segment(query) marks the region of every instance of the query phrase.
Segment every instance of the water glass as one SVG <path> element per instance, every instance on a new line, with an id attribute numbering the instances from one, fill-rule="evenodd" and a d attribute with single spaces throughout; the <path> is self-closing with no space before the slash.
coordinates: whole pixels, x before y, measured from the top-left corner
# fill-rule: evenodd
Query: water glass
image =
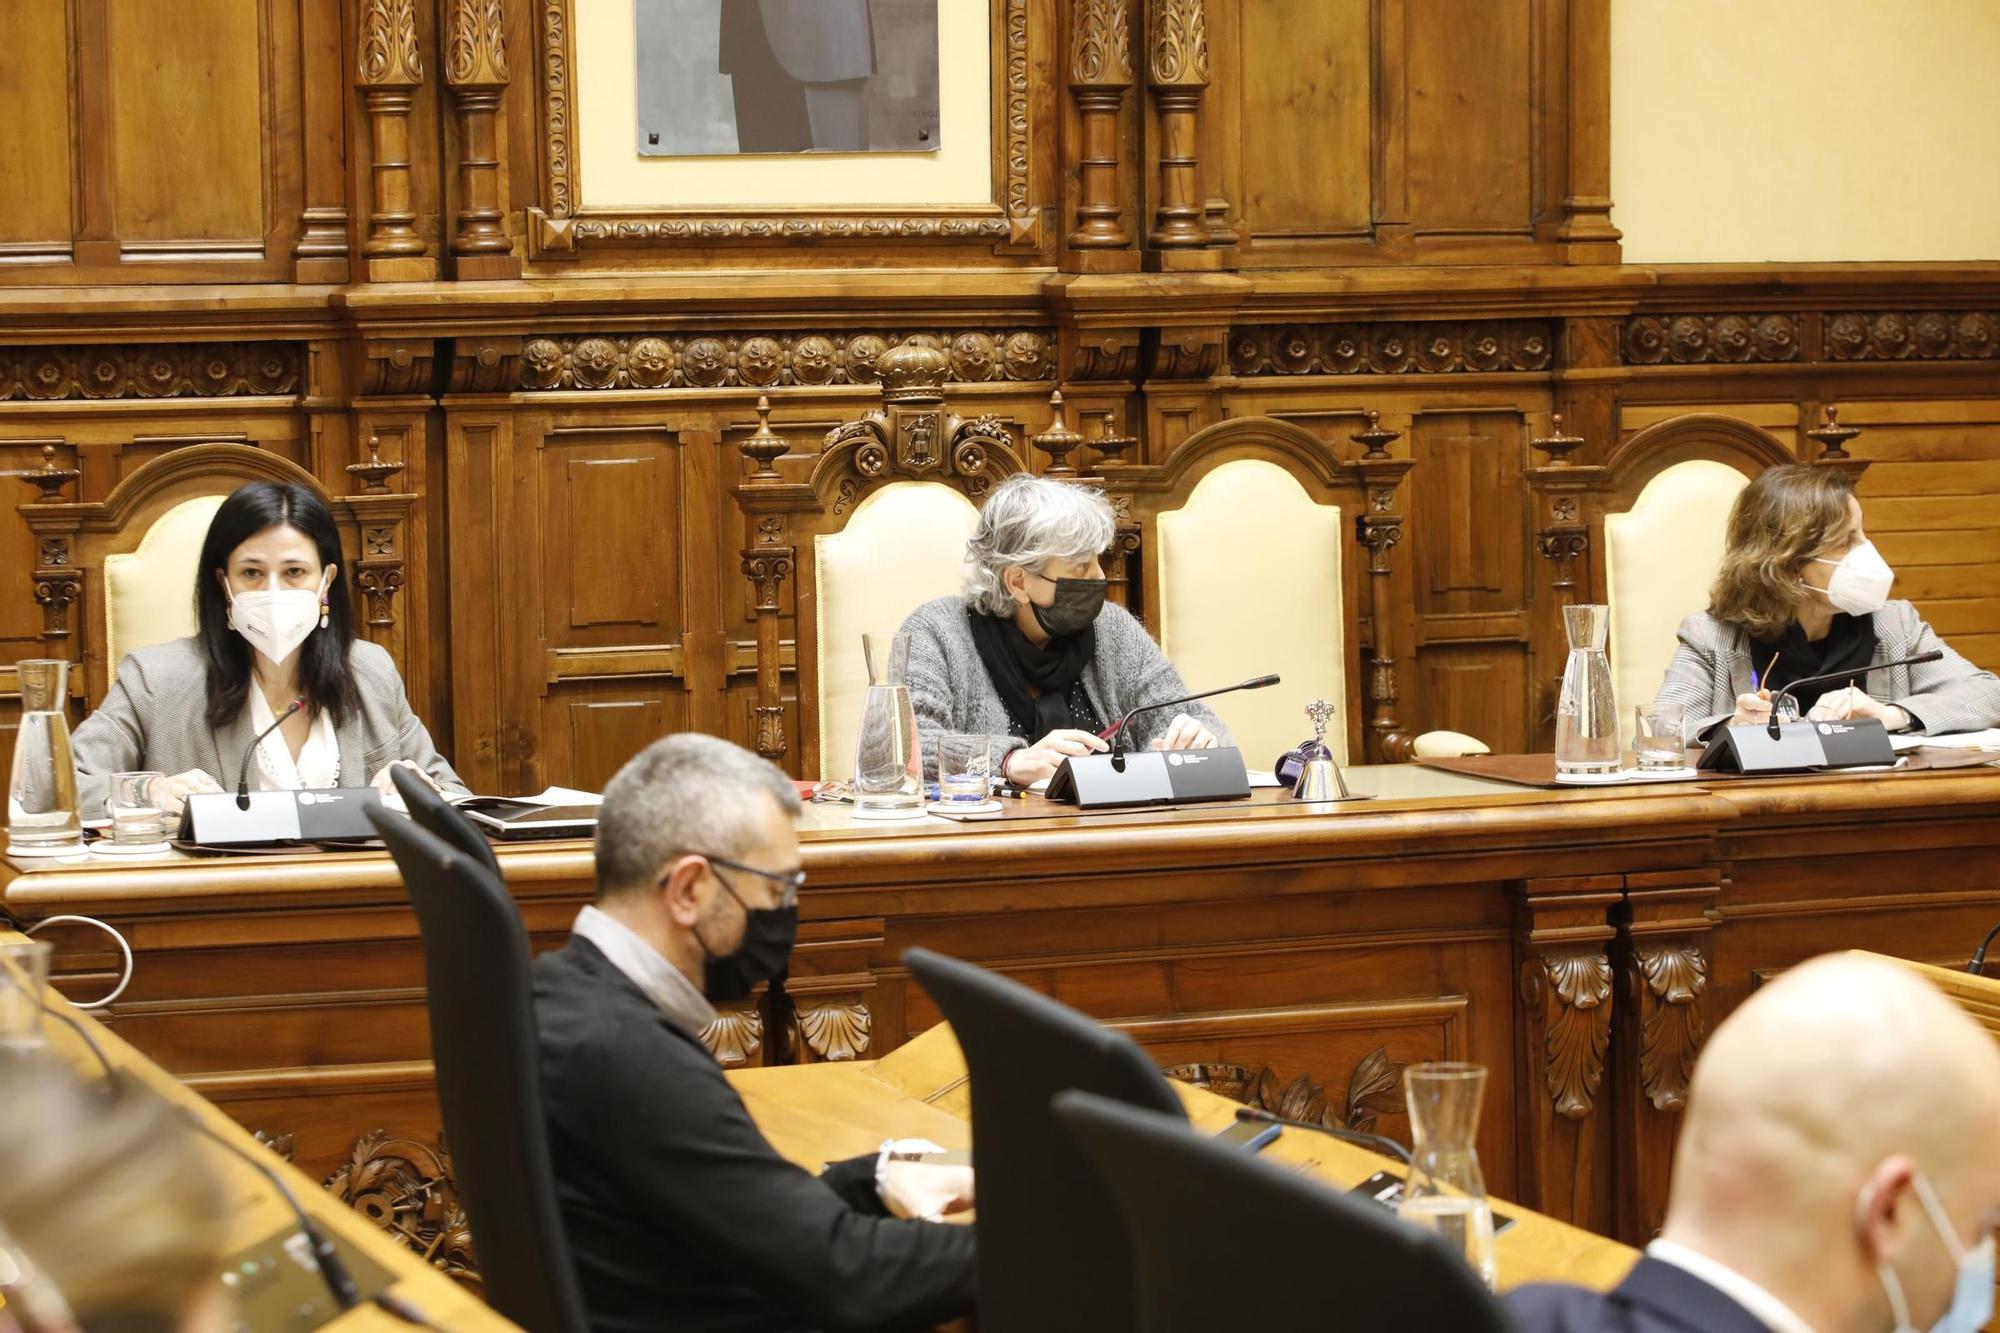
<path id="1" fill-rule="evenodd" d="M 0 1054 L 36 1050 L 43 1046 L 42 1007 L 46 990 L 51 948 L 48 944 L 28 939 L 0 942 Z"/>
<path id="2" fill-rule="evenodd" d="M 1686 762 L 1686 709 L 1681 705 L 1650 704 L 1637 706 L 1633 747 L 1638 769 L 1642 771 L 1657 771 L 1683 768 Z"/>
<path id="3" fill-rule="evenodd" d="M 938 765 L 939 800 L 943 803 L 983 803 L 989 798 L 993 761 L 993 737 L 983 734 L 945 734 L 940 738 Z"/>
<path id="4" fill-rule="evenodd" d="M 112 840 L 114 845 L 123 847 L 156 845 L 165 839 L 165 821 L 163 809 L 157 804 L 156 790 L 163 777 L 158 771 L 117 772 L 111 776 L 107 806 L 112 822 Z"/>

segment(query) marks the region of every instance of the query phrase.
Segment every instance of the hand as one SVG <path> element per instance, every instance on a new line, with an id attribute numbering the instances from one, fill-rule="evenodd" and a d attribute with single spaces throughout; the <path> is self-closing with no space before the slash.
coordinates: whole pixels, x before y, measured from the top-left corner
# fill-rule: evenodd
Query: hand
<path id="1" fill-rule="evenodd" d="M 1165 737 L 1154 740 L 1151 744 L 1153 750 L 1175 750 L 1215 748 L 1218 744 L 1218 738 L 1198 721 L 1188 714 L 1183 713 L 1175 716 Z"/>
<path id="2" fill-rule="evenodd" d="M 370 786 L 386 797 L 396 793 L 391 774 L 398 767 L 403 767 L 414 773 L 434 791 L 441 793 L 441 787 L 426 771 L 413 761 L 405 759 L 398 759 L 387 764 L 370 780 Z"/>
<path id="3" fill-rule="evenodd" d="M 161 778 L 151 784 L 150 789 L 156 804 L 166 816 L 176 818 L 181 814 L 188 795 L 200 793 L 216 793 L 224 790 L 207 772 L 196 769 Z"/>
<path id="4" fill-rule="evenodd" d="M 1768 688 L 1737 696 L 1735 713 L 1731 720 L 1731 725 L 1761 725 L 1769 722 L 1771 714 L 1771 697 Z"/>
<path id="5" fill-rule="evenodd" d="M 1809 713 L 1810 720 L 1819 721 L 1873 719 L 1881 721 L 1886 729 L 1893 732 L 1905 729 L 1910 725 L 1909 714 L 1899 706 L 1878 701 L 1853 685 L 1822 696 Z"/>
<path id="6" fill-rule="evenodd" d="M 1034 745 L 1010 751 L 1003 760 L 1003 774 L 1006 780 L 1019 786 L 1028 786 L 1052 776 L 1065 758 L 1109 751 L 1109 744 L 1090 732 L 1073 729 L 1060 729 L 1051 732 Z"/>

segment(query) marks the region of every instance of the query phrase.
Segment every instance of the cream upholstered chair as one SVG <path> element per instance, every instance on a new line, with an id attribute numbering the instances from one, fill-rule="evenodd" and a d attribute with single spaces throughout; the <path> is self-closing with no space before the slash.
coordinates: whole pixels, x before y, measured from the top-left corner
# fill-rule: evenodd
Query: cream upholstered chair
<path id="1" fill-rule="evenodd" d="M 976 526 L 979 512 L 960 490 L 936 482 L 896 482 L 874 491 L 856 507 L 842 531 L 814 537 L 820 778 L 851 779 L 862 702 L 868 681 L 861 636 L 893 633 L 917 606 L 936 597 L 959 594 L 967 540 Z"/>
<path id="2" fill-rule="evenodd" d="M 1621 738 L 1629 745 L 1634 729 L 1633 707 L 1654 700 L 1676 646 L 1676 632 L 1683 618 L 1706 607 L 1709 591 L 1723 555 L 1729 511 L 1750 478 L 1732 466 L 1699 458 L 1667 467 L 1648 481 L 1628 511 L 1604 515 L 1605 555 L 1610 613 L 1609 645 L 1615 692 L 1621 711 Z"/>
<path id="3" fill-rule="evenodd" d="M 226 498 L 224 494 L 196 496 L 174 505 L 155 519 L 133 551 L 103 557 L 106 663 L 113 677 L 124 655 L 135 650 L 191 635 L 196 631 L 195 590 L 201 549 L 214 514 Z"/>

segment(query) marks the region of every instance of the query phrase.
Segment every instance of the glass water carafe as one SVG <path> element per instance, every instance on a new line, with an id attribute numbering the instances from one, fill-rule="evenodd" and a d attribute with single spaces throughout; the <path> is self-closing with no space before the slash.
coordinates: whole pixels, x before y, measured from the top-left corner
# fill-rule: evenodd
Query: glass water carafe
<path id="1" fill-rule="evenodd" d="M 884 818 L 919 815 L 923 804 L 923 766 L 915 717 L 907 681 L 908 634 L 862 636 L 869 680 L 858 729 L 854 784 L 855 813 L 862 817 Z"/>
<path id="2" fill-rule="evenodd" d="M 1475 1143 L 1487 1071 L 1482 1065 L 1463 1063 L 1427 1063 L 1408 1066 L 1405 1072 L 1405 1093 L 1413 1140 L 1412 1167 L 1397 1209 L 1400 1218 L 1443 1235 L 1490 1288 L 1495 1282 L 1493 1223 Z"/>
<path id="3" fill-rule="evenodd" d="M 1555 753 L 1558 774 L 1592 774 L 1613 772 L 1621 767 L 1620 723 L 1606 650 L 1609 609 L 1603 605 L 1572 605 L 1562 609 L 1569 648 L 1557 703 Z"/>
<path id="4" fill-rule="evenodd" d="M 82 854 L 77 778 L 64 708 L 69 664 L 61 659 L 28 659 L 16 664 L 22 711 L 12 758 L 7 815 L 8 855 L 23 856 Z"/>

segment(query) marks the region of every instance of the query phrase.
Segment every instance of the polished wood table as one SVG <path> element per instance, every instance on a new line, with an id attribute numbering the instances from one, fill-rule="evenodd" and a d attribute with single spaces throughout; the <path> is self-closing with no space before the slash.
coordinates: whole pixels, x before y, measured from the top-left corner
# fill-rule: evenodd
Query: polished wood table
<path id="1" fill-rule="evenodd" d="M 78 1010 L 57 996 L 53 1005 L 87 1030 L 109 1065 L 173 1103 L 189 1108 L 206 1125 L 279 1173 L 298 1200 L 343 1251 L 364 1291 L 372 1289 L 368 1274 L 377 1266 L 389 1275 L 388 1291 L 409 1304 L 435 1327 L 468 1333 L 517 1329 L 467 1290 L 397 1244 L 357 1212 L 327 1195 L 311 1180 L 84 1010 Z M 270 1240 L 296 1232 L 296 1217 L 269 1182 L 236 1155 L 212 1143 L 204 1145 L 212 1167 L 224 1183 L 231 1206 L 224 1254 L 273 1249 Z M 44 1023 L 48 1044 L 86 1078 L 99 1077 L 101 1062 L 82 1036 L 62 1022 Z M 335 1316 L 320 1327 L 344 1331 L 409 1330 L 412 1326 L 369 1303 Z M 0 943 L 21 938 L 12 931 L 0 930 Z M 316 1285 L 309 1284 L 309 1297 L 322 1297 Z"/>
<path id="2" fill-rule="evenodd" d="M 898 959 L 918 943 L 995 968 L 1128 1032 L 1180 1078 L 1278 1111 L 1406 1137 L 1398 1069 L 1412 1060 L 1473 1059 L 1492 1070 L 1479 1147 L 1494 1194 L 1603 1234 L 1640 1241 L 1658 1224 L 1686 1077 L 1705 1033 L 1767 976 L 1817 953 L 1854 946 L 1959 966 L 2000 910 L 2000 773 L 1987 768 L 1544 791 L 1473 773 L 1398 766 L 1349 769 L 1350 785 L 1374 799 L 1306 808 L 1268 794 L 1222 805 L 1090 814 L 1023 800 L 992 822 L 857 827 L 844 807 L 812 805 L 802 817 L 806 869 L 800 943 L 785 991 L 725 1015 L 708 1037 L 728 1066 L 881 1058 L 940 1018 Z M 110 920 L 134 942 L 139 972 L 109 1018 L 137 1046 L 250 1127 L 292 1137 L 300 1165 L 349 1193 L 362 1170 L 392 1166 L 396 1224 L 418 1248 L 437 1243 L 436 1204 L 450 1189 L 431 1087 L 422 964 L 414 920 L 386 855 L 355 852 L 0 868 L 0 897 L 18 918 L 82 911 Z M 500 860 L 537 948 L 559 945 L 592 887 L 588 844 L 502 848 Z M 89 928 L 57 926 L 59 982 L 79 999 L 104 993 L 117 958 Z"/>

